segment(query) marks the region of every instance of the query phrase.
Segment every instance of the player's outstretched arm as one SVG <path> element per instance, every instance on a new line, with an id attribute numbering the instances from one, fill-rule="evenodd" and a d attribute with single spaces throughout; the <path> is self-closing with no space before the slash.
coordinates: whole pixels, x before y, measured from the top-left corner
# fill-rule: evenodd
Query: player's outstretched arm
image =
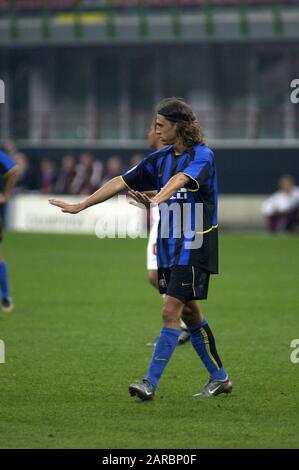
<path id="1" fill-rule="evenodd" d="M 123 190 L 127 188 L 122 178 L 118 176 L 109 181 L 102 187 L 90 196 L 80 203 L 74 204 L 67 203 L 61 200 L 57 199 L 49 199 L 49 203 L 58 207 L 61 208 L 62 212 L 67 213 L 76 214 L 87 208 L 92 206 L 103 202 L 109 199 Z"/>
<path id="2" fill-rule="evenodd" d="M 169 180 L 162 190 L 155 196 L 151 199 L 151 202 L 156 205 L 170 199 L 179 189 L 185 187 L 187 183 L 188 184 L 190 180 L 188 176 L 183 173 L 179 173 L 170 178 Z"/>
<path id="3" fill-rule="evenodd" d="M 132 199 L 131 203 L 134 205 L 142 204 L 148 208 L 152 205 L 157 205 L 171 198 L 178 190 L 186 185 L 189 181 L 189 177 L 183 173 L 179 173 L 173 176 L 167 183 L 163 189 L 158 193 L 154 194 L 153 192 L 141 192 L 130 190 L 129 194 Z"/>

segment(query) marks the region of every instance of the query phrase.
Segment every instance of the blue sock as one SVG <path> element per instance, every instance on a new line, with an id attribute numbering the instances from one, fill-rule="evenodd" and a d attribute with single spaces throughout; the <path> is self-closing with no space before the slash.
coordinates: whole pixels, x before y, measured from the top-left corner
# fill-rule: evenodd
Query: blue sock
<path id="1" fill-rule="evenodd" d="M 177 345 L 179 336 L 181 331 L 173 328 L 167 328 L 163 327 L 161 333 L 156 344 L 153 356 L 147 374 L 146 379 L 150 381 L 156 389 L 159 380 L 175 349 Z"/>
<path id="2" fill-rule="evenodd" d="M 224 380 L 228 375 L 223 366 L 216 349 L 215 340 L 212 332 L 208 325 L 207 321 L 205 320 L 200 324 L 193 328 L 189 329 L 191 336 L 191 342 L 196 352 L 199 356 L 210 375 L 212 377 L 217 380 Z"/>
<path id="3" fill-rule="evenodd" d="M 8 279 L 8 275 L 6 263 L 3 259 L 1 262 L 0 260 L 0 283 L 1 295 L 2 299 L 8 299 L 9 295 Z"/>

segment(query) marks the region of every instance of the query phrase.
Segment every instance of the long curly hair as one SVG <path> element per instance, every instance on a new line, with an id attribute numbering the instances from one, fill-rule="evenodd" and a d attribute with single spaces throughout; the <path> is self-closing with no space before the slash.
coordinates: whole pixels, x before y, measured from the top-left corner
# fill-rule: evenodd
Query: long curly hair
<path id="1" fill-rule="evenodd" d="M 178 136 L 186 148 L 190 148 L 197 144 L 206 144 L 207 141 L 204 135 L 203 130 L 192 109 L 182 98 L 172 97 L 171 98 L 167 98 L 160 102 L 157 108 L 157 114 L 164 116 L 168 120 L 177 124 L 177 132 Z"/>

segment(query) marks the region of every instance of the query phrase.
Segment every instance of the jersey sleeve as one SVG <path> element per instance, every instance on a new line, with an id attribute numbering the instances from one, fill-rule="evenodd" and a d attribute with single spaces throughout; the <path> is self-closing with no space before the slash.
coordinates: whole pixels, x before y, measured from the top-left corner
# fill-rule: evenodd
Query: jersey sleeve
<path id="1" fill-rule="evenodd" d="M 136 191 L 148 191 L 157 189 L 156 179 L 154 175 L 154 168 L 152 164 L 145 159 L 136 166 L 126 172 L 121 176 L 128 189 L 132 189 Z"/>
<path id="2" fill-rule="evenodd" d="M 184 174 L 190 178 L 190 182 L 185 186 L 192 191 L 197 191 L 200 186 L 204 186 L 207 182 L 211 167 L 212 163 L 212 153 L 209 149 L 198 146 L 194 150 L 195 153 L 194 158 L 189 164 L 183 171 Z"/>
<path id="3" fill-rule="evenodd" d="M 0 174 L 3 176 L 9 171 L 13 168 L 16 167 L 16 163 L 6 154 L 4 152 L 0 152 Z"/>

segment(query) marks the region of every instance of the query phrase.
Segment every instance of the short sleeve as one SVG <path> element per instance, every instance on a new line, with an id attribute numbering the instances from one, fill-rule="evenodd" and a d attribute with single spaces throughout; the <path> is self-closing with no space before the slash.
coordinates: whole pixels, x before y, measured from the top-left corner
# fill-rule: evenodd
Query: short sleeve
<path id="1" fill-rule="evenodd" d="M 157 185 L 152 164 L 145 159 L 136 166 L 129 170 L 124 174 L 123 173 L 122 178 L 127 187 L 136 191 L 148 191 L 157 189 Z"/>
<path id="2" fill-rule="evenodd" d="M 204 186 L 207 182 L 211 167 L 212 163 L 212 152 L 206 147 L 197 146 L 194 150 L 194 158 L 183 171 L 184 174 L 190 178 L 190 182 L 185 186 L 192 191 L 197 191 L 199 188 L 199 186 Z"/>
<path id="3" fill-rule="evenodd" d="M 15 167 L 16 167 L 16 163 L 6 154 L 4 152 L 0 152 L 0 174 L 3 176 L 9 171 Z"/>

